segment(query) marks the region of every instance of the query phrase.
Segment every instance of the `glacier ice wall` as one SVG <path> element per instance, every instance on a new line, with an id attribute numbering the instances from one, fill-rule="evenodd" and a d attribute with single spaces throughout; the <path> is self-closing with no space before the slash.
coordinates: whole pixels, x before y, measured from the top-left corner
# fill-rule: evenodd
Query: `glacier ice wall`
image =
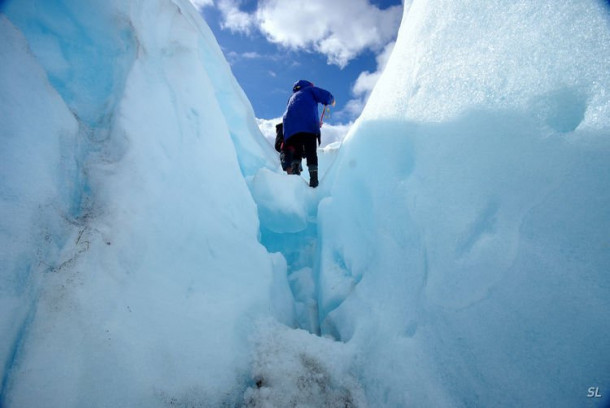
<path id="1" fill-rule="evenodd" d="M 3 395 L 8 382 L 8 373 L 16 358 L 18 345 L 25 334 L 24 326 L 29 325 L 33 317 L 37 295 L 36 284 L 40 270 L 47 268 L 48 259 L 57 258 L 71 228 L 63 220 L 64 214 L 70 213 L 72 205 L 71 183 L 76 177 L 75 163 L 64 156 L 75 156 L 75 136 L 78 129 L 77 122 L 58 94 L 47 84 L 45 72 L 27 50 L 27 44 L 21 33 L 4 16 L 0 15 L 0 29 L 3 40 L 0 44 L 0 58 L 2 62 L 0 80 L 0 117 L 2 144 L 0 163 L 2 186 L 0 190 L 0 236 L 2 252 L 0 259 L 1 282 L 0 287 L 0 302 L 3 312 L 0 317 L 0 331 L 2 335 L 0 350 Z"/>
<path id="2" fill-rule="evenodd" d="M 394 51 L 360 118 L 348 136 L 328 180 L 332 180 L 331 194 L 319 207 L 320 242 L 319 303 L 323 332 L 360 349 L 362 379 L 369 403 L 376 406 L 596 406 L 604 401 L 587 399 L 588 387 L 600 387 L 603 395 L 610 395 L 610 288 L 608 236 L 610 229 L 610 70 L 610 16 L 601 1 L 532 2 L 415 0 L 404 16 Z"/>
<path id="3" fill-rule="evenodd" d="M 216 406 L 239 403 L 246 385 L 250 357 L 247 339 L 253 319 L 274 314 L 289 323 L 291 316 L 285 302 L 291 299 L 282 263 L 258 243 L 259 228 L 257 210 L 245 180 L 261 167 L 276 168 L 273 152 L 258 131 L 251 106 L 240 89 L 208 27 L 188 1 L 89 1 L 86 6 L 73 0 L 40 1 L 6 1 L 0 16 L 0 129 L 2 140 L 0 193 L 2 213 L 0 229 L 2 267 L 0 285 L 2 313 L 0 320 L 0 406 L 146 406 L 191 405 Z"/>

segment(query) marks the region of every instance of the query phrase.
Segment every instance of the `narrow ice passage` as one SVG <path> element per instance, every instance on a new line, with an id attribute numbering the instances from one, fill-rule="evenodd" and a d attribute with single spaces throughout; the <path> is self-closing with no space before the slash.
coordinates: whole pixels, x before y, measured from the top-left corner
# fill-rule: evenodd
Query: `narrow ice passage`
<path id="1" fill-rule="evenodd" d="M 329 194 L 328 186 L 323 183 L 316 189 L 309 188 L 303 177 L 297 177 L 276 173 L 263 168 L 253 179 L 251 186 L 254 199 L 258 206 L 260 222 L 261 242 L 270 253 L 280 253 L 286 261 L 286 272 L 289 284 L 294 300 L 294 326 L 318 335 L 321 334 L 321 321 L 323 317 L 318 306 L 319 268 L 318 221 L 318 204 Z M 339 149 L 319 150 L 321 175 L 322 181 Z M 305 166 L 304 177 L 308 177 L 307 167 Z"/>
<path id="2" fill-rule="evenodd" d="M 318 210 L 320 203 L 329 197 L 329 181 L 325 176 L 339 149 L 319 150 L 321 184 L 317 189 L 310 188 L 307 183 L 308 172 L 304 171 L 303 178 L 263 169 L 252 178 L 250 185 L 254 199 L 257 204 L 260 221 L 260 241 L 270 253 L 275 254 L 283 261 L 281 271 L 287 278 L 292 298 L 292 321 L 263 320 L 258 322 L 252 339 L 254 348 L 250 375 L 252 383 L 243 396 L 245 407 L 260 407 L 264 406 L 341 407 L 351 408 L 368 406 L 363 385 L 353 366 L 358 361 L 356 348 L 325 332 L 323 322 L 330 310 L 319 307 L 321 296 L 321 246 Z M 342 304 L 344 297 L 334 302 L 335 308 Z"/>

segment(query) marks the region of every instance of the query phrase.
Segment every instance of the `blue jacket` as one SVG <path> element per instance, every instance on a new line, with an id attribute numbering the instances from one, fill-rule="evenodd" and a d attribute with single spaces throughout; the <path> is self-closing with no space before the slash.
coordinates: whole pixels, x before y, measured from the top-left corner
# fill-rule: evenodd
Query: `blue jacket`
<path id="1" fill-rule="evenodd" d="M 283 117 L 283 127 L 285 140 L 298 133 L 305 132 L 305 133 L 320 134 L 320 122 L 318 110 L 318 103 L 325 105 L 329 105 L 333 103 L 334 99 L 333 95 L 329 92 L 321 88 L 315 87 L 310 81 L 301 80 L 296 82 L 293 88 L 293 94 L 290 99 Z"/>

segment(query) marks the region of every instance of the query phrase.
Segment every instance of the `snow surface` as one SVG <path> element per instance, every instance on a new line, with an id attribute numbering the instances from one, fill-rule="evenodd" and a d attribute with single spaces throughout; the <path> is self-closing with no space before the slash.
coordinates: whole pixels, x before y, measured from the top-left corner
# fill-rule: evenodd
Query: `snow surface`
<path id="1" fill-rule="evenodd" d="M 282 174 L 275 151 L 260 131 L 247 98 L 235 80 L 209 28 L 187 0 L 89 1 L 86 8 L 77 0 L 3 2 L 0 17 L 0 264 L 0 407 L 170 407 L 174 406 L 335 407 L 607 406 L 610 393 L 610 243 L 610 97 L 610 14 L 601 1 L 568 0 L 561 3 L 487 0 L 415 0 L 405 13 L 394 51 L 362 114 L 344 141 L 321 148 L 321 185 L 311 190 L 302 178 Z M 587 398 L 589 387 L 599 387 L 600 398 Z"/>
<path id="2" fill-rule="evenodd" d="M 255 384 L 245 392 L 245 405 L 253 407 L 297 407 L 308 408 L 331 407 L 359 407 L 366 406 L 366 398 L 355 374 L 356 349 L 326 338 L 321 338 L 302 330 L 294 330 L 273 321 L 260 321 L 253 340 L 256 352 L 252 370 Z"/>
<path id="3" fill-rule="evenodd" d="M 329 196 L 321 202 L 318 220 L 321 245 L 319 303 L 322 331 L 360 349 L 362 378 L 369 404 L 378 406 L 603 406 L 610 396 L 610 252 L 607 245 L 610 228 L 610 70 L 610 16 L 600 1 L 530 2 L 415 0 L 403 20 L 395 49 L 359 120 L 346 138 L 328 180 L 334 180 Z M 604 399 L 586 399 L 587 389 L 600 386 Z"/>

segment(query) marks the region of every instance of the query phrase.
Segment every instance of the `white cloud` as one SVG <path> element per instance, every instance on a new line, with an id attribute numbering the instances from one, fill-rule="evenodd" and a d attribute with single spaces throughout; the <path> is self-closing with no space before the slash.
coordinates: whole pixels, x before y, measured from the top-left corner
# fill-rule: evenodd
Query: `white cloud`
<path id="1" fill-rule="evenodd" d="M 268 119 L 262 119 L 256 118 L 256 120 L 260 130 L 265 138 L 269 141 L 271 145 L 274 145 L 276 135 L 275 132 L 275 124 L 282 122 L 282 118 Z"/>
<path id="2" fill-rule="evenodd" d="M 249 34 L 255 22 L 254 16 L 240 10 L 239 7 L 239 3 L 235 0 L 219 0 L 217 6 L 223 17 L 223 21 L 221 23 L 221 28 L 230 30 L 233 32 L 241 32 Z"/>
<path id="3" fill-rule="evenodd" d="M 202 9 L 207 6 L 213 6 L 213 0 L 190 0 L 191 3 L 198 9 Z"/>
<path id="4" fill-rule="evenodd" d="M 256 27 L 270 41 L 287 48 L 319 52 L 327 57 L 328 62 L 343 67 L 364 50 L 378 51 L 396 36 L 402 14 L 402 6 L 395 6 L 382 10 L 365 0 L 262 0 L 255 11 L 250 14 L 239 9 L 239 0 L 219 0 L 217 5 L 223 17 L 221 26 L 236 32 L 249 33 Z"/>
<path id="5" fill-rule="evenodd" d="M 387 44 L 382 51 L 376 58 L 377 66 L 376 71 L 372 73 L 368 71 L 365 71 L 360 74 L 351 91 L 357 96 L 364 96 L 368 98 L 378 80 L 386 66 L 395 45 L 394 41 Z"/>
<path id="6" fill-rule="evenodd" d="M 251 51 L 240 53 L 233 51 L 229 51 L 223 48 L 223 52 L 228 62 L 232 65 L 241 62 L 245 61 L 258 59 L 271 60 L 278 60 L 282 57 L 277 54 L 261 54 L 257 52 Z"/>
<path id="7" fill-rule="evenodd" d="M 353 94 L 357 96 L 367 95 L 371 92 L 380 76 L 381 71 L 377 71 L 372 73 L 368 71 L 362 72 L 357 79 L 352 89 Z"/>
<path id="8" fill-rule="evenodd" d="M 241 55 L 243 59 L 255 59 L 262 58 L 262 55 L 256 52 L 246 52 Z"/>
<path id="9" fill-rule="evenodd" d="M 395 6 L 382 10 L 365 0 L 302 0 L 288 2 L 284 0 L 265 0 L 259 7 L 256 13 L 256 18 L 259 29 L 266 35 L 269 40 L 289 48 L 314 50 L 327 56 L 328 62 L 343 67 L 352 59 L 366 49 L 379 50 L 396 35 L 402 14 L 402 6 Z"/>
<path id="10" fill-rule="evenodd" d="M 377 67 L 375 72 L 364 71 L 360 74 L 352 88 L 352 92 L 355 98 L 347 102 L 346 106 L 341 113 L 346 114 L 350 117 L 358 116 L 362 111 L 373 89 L 386 66 L 394 47 L 395 43 L 394 41 L 387 44 L 381 53 L 376 57 Z"/>
<path id="11" fill-rule="evenodd" d="M 359 97 L 350 100 L 346 103 L 345 107 L 336 115 L 343 118 L 345 117 L 349 118 L 353 118 L 358 117 L 364 108 L 365 102 L 364 98 Z"/>

